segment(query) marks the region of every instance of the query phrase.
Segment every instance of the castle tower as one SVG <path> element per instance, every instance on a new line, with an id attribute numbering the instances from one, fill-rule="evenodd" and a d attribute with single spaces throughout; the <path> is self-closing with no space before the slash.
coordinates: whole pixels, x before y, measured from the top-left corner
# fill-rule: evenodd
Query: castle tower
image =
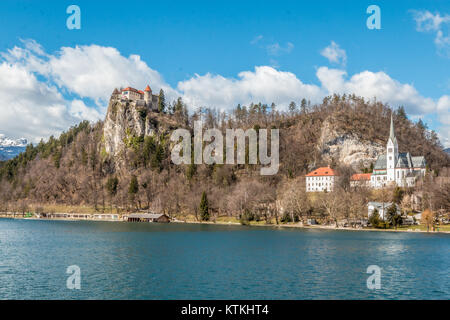
<path id="1" fill-rule="evenodd" d="M 148 84 L 144 91 L 144 100 L 147 106 L 151 107 L 152 99 L 152 91 Z"/>
<path id="2" fill-rule="evenodd" d="M 398 145 L 397 140 L 394 133 L 393 114 L 392 112 L 391 114 L 390 133 L 387 144 L 386 149 L 386 168 L 387 180 L 388 182 L 393 181 L 395 181 L 395 166 L 397 162 L 398 158 Z"/>
<path id="3" fill-rule="evenodd" d="M 112 94 L 113 99 L 114 98 L 117 98 L 120 94 L 120 93 L 117 88 L 115 88 Z"/>

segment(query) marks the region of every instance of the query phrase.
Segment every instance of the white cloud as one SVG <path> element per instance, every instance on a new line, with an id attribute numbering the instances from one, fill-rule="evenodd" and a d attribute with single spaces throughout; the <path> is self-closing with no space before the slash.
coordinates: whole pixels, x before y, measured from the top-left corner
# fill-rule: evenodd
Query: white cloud
<path id="1" fill-rule="evenodd" d="M 294 45 L 290 42 L 287 43 L 286 46 L 282 46 L 277 42 L 272 44 L 267 45 L 267 47 L 266 48 L 269 55 L 276 56 L 283 54 L 287 54 L 291 52 L 294 48 Z"/>
<path id="2" fill-rule="evenodd" d="M 245 71 L 238 74 L 238 79 L 226 78 L 219 75 L 213 75 L 209 73 L 203 76 L 197 75 L 189 80 L 183 81 L 178 83 L 178 90 L 184 93 L 183 98 L 187 103 L 194 107 L 208 106 L 220 109 L 225 110 L 235 107 L 238 103 L 243 104 L 248 104 L 251 102 L 262 102 L 268 103 L 275 102 L 281 105 L 286 105 L 293 100 L 298 100 L 304 97 L 308 97 L 312 100 L 319 101 L 322 95 L 320 88 L 314 85 L 305 84 L 292 73 L 280 71 L 268 66 L 255 67 L 255 72 L 249 71 Z"/>
<path id="3" fill-rule="evenodd" d="M 440 53 L 450 57 L 450 15 L 446 14 L 442 15 L 438 12 L 434 14 L 428 11 L 419 11 L 413 10 L 413 17 L 416 22 L 416 30 L 420 32 L 430 32 L 435 33 L 435 37 L 434 41 Z"/>
<path id="4" fill-rule="evenodd" d="M 437 105 L 433 99 L 421 96 L 413 86 L 409 84 L 402 84 L 383 72 L 376 72 L 364 71 L 354 75 L 348 80 L 344 77 L 348 74 L 343 70 L 331 69 L 324 67 L 320 67 L 317 72 L 317 76 L 321 82 L 322 86 L 329 94 L 336 93 L 353 93 L 371 99 L 376 97 L 378 100 L 388 102 L 393 106 L 403 105 L 407 108 L 408 114 L 415 115 L 436 111 Z"/>
<path id="5" fill-rule="evenodd" d="M 70 93 L 74 93 L 83 98 L 89 98 L 94 100 L 100 105 L 104 105 L 108 100 L 111 93 L 115 87 L 124 86 L 132 86 L 138 88 L 144 88 L 149 83 L 154 91 L 163 88 L 168 96 L 175 98 L 176 94 L 164 81 L 158 72 L 150 68 L 138 55 L 122 56 L 118 50 L 114 48 L 95 45 L 70 47 L 63 47 L 55 54 L 49 55 L 44 52 L 40 45 L 33 40 L 24 40 L 25 48 L 15 47 L 2 55 L 4 59 L 10 63 L 22 65 L 30 71 L 46 76 L 61 88 L 67 89 Z"/>
<path id="6" fill-rule="evenodd" d="M 167 91 L 169 95 L 173 94 L 172 90 L 163 80 L 159 73 L 151 68 L 136 55 L 131 55 L 127 58 L 121 55 L 117 49 L 110 47 L 104 47 L 96 45 L 89 46 L 63 47 L 58 53 L 50 58 L 49 65 L 52 75 L 59 86 L 64 87 L 77 94 L 81 97 L 87 97 L 96 100 L 101 100 L 104 102 L 108 100 L 113 89 L 119 86 L 131 86 L 144 89 L 147 84 L 150 84 L 153 90 L 158 90 L 162 87 Z"/>
<path id="7" fill-rule="evenodd" d="M 22 66 L 12 65 L 5 62 L 0 64 L 0 79 L 2 79 L 2 84 L 0 87 L 0 129 L 9 136 L 17 138 L 24 137 L 34 142 L 65 130 L 76 121 L 76 120 L 66 107 L 64 99 L 55 87 L 46 84 L 38 81 L 36 77 Z"/>
<path id="8" fill-rule="evenodd" d="M 445 148 L 450 148 L 450 126 L 444 126 L 439 129 L 438 136 L 441 143 L 444 147 Z"/>
<path id="9" fill-rule="evenodd" d="M 259 41 L 263 39 L 263 36 L 261 35 L 259 35 L 257 36 L 250 41 L 250 44 L 254 45 L 258 43 Z"/>
<path id="10" fill-rule="evenodd" d="M 35 142 L 41 138 L 45 138 L 52 134 L 57 134 L 66 129 L 70 126 L 83 120 L 95 121 L 103 118 L 110 95 L 115 87 L 130 85 L 142 89 L 149 83 L 156 93 L 161 87 L 166 91 L 166 95 L 169 101 L 179 94 L 165 83 L 159 73 L 151 68 L 136 55 L 131 55 L 127 58 L 121 55 L 117 49 L 95 45 L 70 47 L 63 47 L 54 54 L 47 54 L 41 45 L 32 40 L 22 40 L 23 47 L 16 46 L 12 49 L 0 54 L 0 78 L 2 82 L 0 89 L 0 125 L 1 131 L 12 137 L 24 137 Z M 87 106 L 82 98 L 89 98 L 96 102 L 94 106 Z"/>
<path id="11" fill-rule="evenodd" d="M 331 41 L 330 45 L 325 48 L 319 53 L 330 61 L 329 62 L 333 63 L 340 64 L 345 67 L 347 60 L 346 50 L 340 48 L 338 44 L 333 41 Z"/>
<path id="12" fill-rule="evenodd" d="M 63 47 L 55 54 L 47 54 L 40 45 L 32 41 L 25 41 L 23 48 L 17 47 L 0 54 L 0 78 L 2 82 L 0 89 L 0 132 L 15 138 L 24 136 L 32 141 L 55 134 L 84 119 L 94 121 L 103 118 L 107 100 L 114 87 L 129 85 L 142 88 L 149 82 L 155 92 L 162 86 L 170 100 L 180 94 L 192 109 L 201 106 L 215 107 L 222 110 L 229 110 L 239 104 L 248 104 L 252 102 L 275 103 L 281 108 L 286 108 L 291 100 L 298 102 L 304 97 L 313 103 L 320 102 L 324 96 L 334 93 L 352 93 L 371 99 L 375 98 L 396 107 L 402 104 L 413 118 L 432 113 L 438 115 L 440 139 L 445 145 L 450 146 L 450 96 L 446 95 L 436 99 L 423 96 L 410 84 L 399 82 L 384 72 L 363 71 L 349 76 L 345 70 L 325 67 L 319 67 L 316 73 L 318 84 L 306 83 L 291 72 L 281 71 L 269 66 L 259 66 L 254 69 L 241 72 L 235 78 L 212 74 L 198 75 L 184 81 L 179 82 L 176 88 L 171 88 L 157 71 L 152 69 L 135 54 L 124 58 L 116 48 L 93 45 L 89 46 Z M 84 98 L 89 98 L 96 101 L 96 105 L 89 105 Z"/>
<path id="13" fill-rule="evenodd" d="M 326 67 L 319 67 L 316 73 L 320 85 L 304 83 L 292 73 L 278 70 L 268 66 L 261 66 L 252 71 L 245 71 L 238 74 L 238 78 L 226 78 L 220 75 L 214 75 L 209 73 L 205 75 L 198 75 L 188 80 L 179 82 L 178 90 L 183 93 L 183 99 L 192 107 L 210 106 L 223 110 L 228 110 L 239 104 L 248 104 L 254 102 L 270 103 L 274 102 L 280 107 L 285 109 L 291 100 L 299 102 L 303 98 L 309 99 L 313 103 L 321 101 L 324 96 L 335 93 L 342 94 L 355 94 L 370 99 L 375 99 L 388 103 L 395 108 L 401 105 L 405 107 L 408 114 L 413 117 L 420 117 L 427 114 L 434 113 L 439 116 L 441 136 L 448 133 L 450 110 L 450 96 L 445 95 L 436 100 L 422 95 L 410 84 L 401 83 L 384 72 L 378 72 L 364 71 L 353 75 L 349 78 L 345 70 L 333 69 Z"/>
<path id="14" fill-rule="evenodd" d="M 87 120 L 93 122 L 103 118 L 103 116 L 106 112 L 106 108 L 102 108 L 100 112 L 94 108 L 86 106 L 84 102 L 81 100 L 76 99 L 72 101 L 71 101 L 69 110 L 72 115 L 78 117 L 76 118 Z"/>
<path id="15" fill-rule="evenodd" d="M 446 14 L 442 17 L 438 11 L 435 15 L 428 11 L 413 11 L 414 18 L 416 22 L 416 31 L 436 31 L 440 30 L 442 25 L 450 22 L 450 16 Z"/>

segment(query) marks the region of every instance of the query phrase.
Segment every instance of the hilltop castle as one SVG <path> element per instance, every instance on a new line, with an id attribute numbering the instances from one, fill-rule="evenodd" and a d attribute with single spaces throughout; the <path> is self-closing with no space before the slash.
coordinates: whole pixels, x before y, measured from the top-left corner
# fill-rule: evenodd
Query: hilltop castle
<path id="1" fill-rule="evenodd" d="M 136 88 L 129 87 L 119 90 L 116 87 L 114 90 L 111 97 L 113 99 L 131 101 L 135 101 L 136 106 L 144 106 L 148 108 L 152 111 L 158 111 L 158 107 L 159 95 L 154 95 L 149 85 L 143 90 L 145 91 L 134 89 Z"/>

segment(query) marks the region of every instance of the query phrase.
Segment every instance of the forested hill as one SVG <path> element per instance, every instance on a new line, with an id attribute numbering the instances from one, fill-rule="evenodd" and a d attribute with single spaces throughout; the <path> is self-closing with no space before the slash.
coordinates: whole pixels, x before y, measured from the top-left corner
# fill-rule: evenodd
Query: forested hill
<path id="1" fill-rule="evenodd" d="M 119 208 L 155 208 L 170 213 L 182 210 L 197 211 L 201 193 L 207 190 L 211 208 L 219 212 L 233 211 L 242 190 L 251 190 L 271 203 L 276 199 L 278 187 L 288 180 L 303 175 L 313 168 L 327 164 L 335 167 L 344 166 L 342 153 L 352 151 L 345 144 L 371 150 L 372 154 L 351 155 L 354 172 L 370 170 L 370 163 L 377 153 L 383 151 L 389 132 L 390 107 L 379 102 L 369 102 L 357 96 L 327 96 L 320 105 L 311 105 L 305 100 L 290 105 L 288 111 L 279 111 L 276 105 L 254 104 L 247 106 L 238 106 L 228 114 L 218 112 L 211 109 L 202 109 L 189 116 L 181 99 L 169 105 L 163 113 L 148 112 L 144 110 L 135 110 L 133 105 L 110 101 L 106 120 L 114 130 L 106 130 L 107 122 L 90 123 L 83 122 L 65 132 L 58 138 L 51 137 L 47 142 L 40 142 L 37 146 L 28 145 L 25 151 L 13 159 L 0 164 L 0 206 L 20 201 L 26 203 L 58 203 L 70 205 L 89 205 L 100 207 L 113 202 Z M 206 127 L 215 127 L 224 131 L 228 128 L 280 128 L 280 168 L 277 175 L 264 177 L 259 175 L 259 167 L 255 165 L 187 165 L 177 166 L 170 162 L 170 133 L 177 127 L 192 128 L 193 121 L 202 117 Z M 423 122 L 414 123 L 409 120 L 402 107 L 394 113 L 395 130 L 401 152 L 409 152 L 413 155 L 424 155 L 429 169 L 438 172 L 441 168 L 450 166 L 450 157 L 443 150 L 435 133 L 429 131 Z M 105 146 L 112 141 L 123 148 L 114 153 Z M 121 132 L 116 131 L 119 124 Z"/>

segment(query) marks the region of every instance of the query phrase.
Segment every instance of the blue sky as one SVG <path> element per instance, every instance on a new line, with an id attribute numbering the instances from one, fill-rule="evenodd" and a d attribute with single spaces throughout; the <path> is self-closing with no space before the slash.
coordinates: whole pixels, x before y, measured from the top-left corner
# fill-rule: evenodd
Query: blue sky
<path id="1" fill-rule="evenodd" d="M 438 131 L 445 145 L 450 146 L 449 112 L 450 104 L 450 25 L 450 2 L 445 1 L 210 1 L 12 1 L 0 1 L 0 63 L 17 66 L 17 70 L 4 70 L 3 78 L 22 71 L 35 78 L 36 83 L 29 88 L 44 111 L 42 121 L 30 120 L 36 129 L 23 130 L 23 136 L 33 140 L 58 132 L 63 126 L 83 118 L 93 119 L 103 117 L 105 109 L 105 92 L 109 92 L 111 84 L 90 74 L 64 69 L 65 62 L 76 66 L 78 53 L 99 67 L 105 59 L 113 61 L 104 69 L 113 68 L 116 63 L 114 59 L 120 59 L 124 66 L 109 72 L 118 74 L 124 70 L 132 70 L 122 78 L 136 86 L 143 86 L 146 78 L 154 90 L 167 89 L 170 97 L 180 95 L 195 107 L 208 104 L 221 109 L 232 108 L 236 102 L 248 103 L 247 99 L 260 100 L 274 100 L 282 106 L 287 102 L 305 96 L 313 101 L 332 91 L 345 92 L 356 88 L 361 95 L 374 95 L 396 107 L 403 103 L 413 119 L 424 118 L 431 128 Z M 0 133 L 18 137 L 27 120 L 11 124 L 14 114 L 8 106 L 0 104 Z M 66 8 L 73 3 L 81 8 L 81 30 L 68 30 L 66 26 Z M 369 30 L 366 25 L 367 17 L 366 8 L 373 3 L 381 8 L 381 30 Z M 327 46 L 333 53 L 342 52 L 334 62 L 322 54 Z M 10 53 L 14 47 L 22 49 L 20 59 Z M 113 47 L 119 54 L 105 55 L 104 48 Z M 79 49 L 70 54 L 61 50 L 65 47 Z M 47 91 L 46 99 L 39 99 L 36 93 Z M 379 91 L 384 85 L 391 86 L 389 93 Z M 272 88 L 279 82 L 283 84 L 286 90 Z M 98 88 L 98 96 L 85 87 Z M 374 85 L 381 87 L 371 92 L 369 87 Z M 29 62 L 39 60 L 39 68 Z M 28 75 L 21 75 L 20 81 L 26 81 Z M 140 56 L 137 63 L 131 55 Z M 81 84 L 79 78 L 90 79 Z M 247 89 L 248 85 L 262 89 Z M 219 96 L 221 89 L 226 99 Z M 54 97 L 45 102 L 51 93 Z M 407 97 L 413 87 L 412 97 Z M 254 67 L 268 67 L 258 70 Z"/>

